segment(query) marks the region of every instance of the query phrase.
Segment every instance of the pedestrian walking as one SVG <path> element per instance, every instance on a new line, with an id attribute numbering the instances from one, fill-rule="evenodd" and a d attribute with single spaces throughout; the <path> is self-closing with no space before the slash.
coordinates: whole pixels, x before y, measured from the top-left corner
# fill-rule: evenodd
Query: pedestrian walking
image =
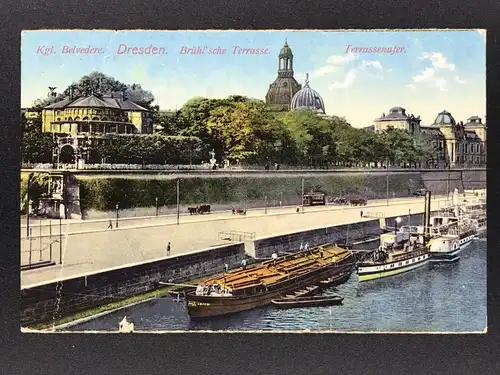
<path id="1" fill-rule="evenodd" d="M 298 205 L 296 208 L 296 212 L 299 213 L 300 209 L 300 208 Z"/>
<path id="2" fill-rule="evenodd" d="M 360 217 L 363 217 L 363 212 L 361 209 L 360 213 Z"/>
<path id="3" fill-rule="evenodd" d="M 309 246 L 308 242 L 307 241 L 304 247 L 304 250 L 308 250 Z"/>
<path id="4" fill-rule="evenodd" d="M 113 224 L 111 219 L 110 218 L 109 223 L 107 229 L 113 229 Z"/>
<path id="5" fill-rule="evenodd" d="M 246 269 L 247 261 L 248 260 L 244 259 L 241 261 L 241 266 L 244 271 Z"/>
<path id="6" fill-rule="evenodd" d="M 167 256 L 170 256 L 171 247 L 171 243 L 169 242 L 168 242 L 166 250 L 167 254 Z"/>
<path id="7" fill-rule="evenodd" d="M 228 265 L 226 262 L 224 265 L 224 273 L 227 273 L 228 271 Z"/>

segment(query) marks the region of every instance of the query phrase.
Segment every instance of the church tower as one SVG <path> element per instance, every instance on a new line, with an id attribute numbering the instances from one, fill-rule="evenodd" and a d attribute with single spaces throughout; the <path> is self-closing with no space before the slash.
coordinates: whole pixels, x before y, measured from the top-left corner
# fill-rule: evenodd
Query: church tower
<path id="1" fill-rule="evenodd" d="M 284 46 L 281 48 L 278 60 L 278 76 L 274 82 L 269 87 L 266 97 L 266 104 L 272 109 L 278 111 L 289 111 L 291 108 L 292 97 L 301 89 L 301 85 L 297 82 L 293 76 L 293 54 L 291 49 L 288 45 L 286 39 Z"/>

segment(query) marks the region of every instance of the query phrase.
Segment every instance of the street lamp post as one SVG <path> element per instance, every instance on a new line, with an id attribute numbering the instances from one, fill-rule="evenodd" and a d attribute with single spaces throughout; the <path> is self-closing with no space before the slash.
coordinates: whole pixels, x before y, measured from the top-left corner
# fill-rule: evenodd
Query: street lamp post
<path id="1" fill-rule="evenodd" d="M 388 207 L 389 205 L 389 175 L 387 172 L 386 179 L 386 202 Z"/>
<path id="2" fill-rule="evenodd" d="M 301 205 L 302 213 L 304 213 L 304 178 L 302 178 L 301 183 Z"/>
<path id="3" fill-rule="evenodd" d="M 158 215 L 158 197 L 155 197 L 156 214 L 157 217 Z"/>
<path id="4" fill-rule="evenodd" d="M 59 264 L 62 264 L 62 218 L 60 214 L 59 217 Z"/>
<path id="5" fill-rule="evenodd" d="M 176 194 L 177 202 L 177 225 L 179 225 L 180 213 L 180 181 L 181 180 L 177 179 L 177 190 Z"/>
<path id="6" fill-rule="evenodd" d="M 116 211 L 116 223 L 115 227 L 118 228 L 119 224 L 119 203 L 116 203 L 116 207 L 115 205 Z"/>
<path id="7" fill-rule="evenodd" d="M 31 236 L 30 235 L 30 224 L 29 220 L 30 210 L 30 189 L 31 181 L 33 176 L 33 172 L 28 175 L 27 186 L 27 190 L 26 209 L 26 215 L 27 233 L 27 237 Z"/>

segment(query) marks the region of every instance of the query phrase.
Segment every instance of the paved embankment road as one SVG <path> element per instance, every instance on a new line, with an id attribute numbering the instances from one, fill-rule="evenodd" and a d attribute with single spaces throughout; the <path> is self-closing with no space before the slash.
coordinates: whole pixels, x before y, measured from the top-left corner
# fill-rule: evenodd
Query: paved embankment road
<path id="1" fill-rule="evenodd" d="M 63 234 L 72 234 L 88 232 L 108 231 L 109 221 L 116 230 L 116 218 L 112 219 L 80 220 L 74 220 L 66 219 L 60 220 L 56 219 L 52 220 L 42 219 L 44 220 L 31 219 L 30 226 L 34 240 L 40 236 L 58 236 L 61 222 Z M 177 215 L 163 215 L 158 217 L 154 216 L 118 218 L 118 229 L 130 228 L 134 228 L 142 226 L 160 226 L 177 224 Z M 179 219 L 180 224 L 226 219 L 242 219 L 242 216 L 234 216 L 231 211 L 215 211 L 209 214 L 197 215 L 190 215 L 185 213 L 181 213 Z M 370 200 L 367 206 L 359 207 L 354 207 L 347 205 L 332 205 L 307 207 L 303 208 L 306 213 L 357 209 L 358 211 L 363 209 L 370 210 L 373 208 L 387 205 L 387 199 Z M 297 206 L 288 206 L 284 207 L 267 207 L 267 215 L 278 215 L 295 213 Z M 389 201 L 389 205 L 409 203 L 423 202 L 423 198 L 396 198 Z M 252 217 L 265 215 L 266 209 L 262 208 L 248 210 L 246 217 Z M 26 220 L 21 221 L 21 239 L 27 239 Z M 435 197 L 438 199 L 443 197 Z"/>
<path id="2" fill-rule="evenodd" d="M 388 216 L 408 215 L 408 209 L 413 213 L 420 213 L 424 211 L 424 198 L 392 199 L 388 207 L 385 200 L 370 202 L 368 206 L 356 207 L 344 206 L 306 207 L 304 213 L 297 214 L 294 207 L 275 208 L 269 209 L 266 214 L 263 209 L 248 211 L 247 216 L 234 216 L 229 212 L 223 212 L 206 215 L 186 216 L 181 218 L 180 225 L 176 225 L 176 216 L 144 219 L 132 219 L 112 230 L 106 229 L 108 220 L 89 223 L 64 221 L 62 241 L 63 264 L 34 270 L 21 272 L 21 283 L 23 287 L 32 284 L 85 273 L 95 272 L 102 269 L 158 258 L 166 256 L 166 243 L 171 241 L 171 256 L 228 243 L 219 238 L 219 233 L 225 231 L 238 231 L 252 233 L 258 238 L 304 231 L 312 229 L 369 220 L 374 218 L 360 218 L 360 212 Z M 29 239 L 21 238 L 21 252 L 22 264 L 27 263 L 29 252 Z M 435 197 L 431 207 L 434 211 L 444 204 L 445 198 Z M 53 260 L 59 262 L 59 243 L 53 243 Z M 39 239 L 33 238 L 32 249 L 39 249 Z M 37 262 L 39 252 L 35 250 L 32 254 L 32 260 Z M 42 237 L 42 244 L 46 249 L 50 239 Z M 47 249 L 42 253 L 47 260 Z"/>

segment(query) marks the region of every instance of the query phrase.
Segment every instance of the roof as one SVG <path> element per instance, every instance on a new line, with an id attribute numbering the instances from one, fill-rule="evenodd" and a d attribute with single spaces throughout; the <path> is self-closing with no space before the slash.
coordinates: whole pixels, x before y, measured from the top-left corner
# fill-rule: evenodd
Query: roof
<path id="1" fill-rule="evenodd" d="M 316 110 L 325 113 L 325 109 L 324 102 L 321 96 L 316 91 L 309 87 L 308 74 L 305 75 L 307 76 L 305 86 L 296 93 L 292 99 L 291 104 L 291 109 L 298 110 L 305 109 Z"/>
<path id="2" fill-rule="evenodd" d="M 397 106 L 390 109 L 388 114 L 383 113 L 381 117 L 380 117 L 374 120 L 377 122 L 385 121 L 404 120 L 413 119 L 417 121 L 420 121 L 420 116 L 416 117 L 412 115 L 407 115 L 406 112 L 405 108 L 398 106 Z"/>
<path id="3" fill-rule="evenodd" d="M 438 128 L 430 126 L 421 126 L 420 128 L 421 132 L 425 134 L 433 137 L 437 137 L 444 138 L 444 134 Z"/>
<path id="4" fill-rule="evenodd" d="M 72 107 L 95 108 L 111 108 L 116 109 L 121 108 L 115 103 L 108 103 L 104 100 L 94 95 L 90 95 L 92 96 L 79 98 L 75 100 L 71 103 L 66 106 L 72 108 Z"/>
<path id="5" fill-rule="evenodd" d="M 286 39 L 284 45 L 281 49 L 280 52 L 279 57 L 293 57 L 293 54 L 291 49 L 288 45 Z"/>
<path id="6" fill-rule="evenodd" d="M 68 104 L 72 102 L 69 98 L 66 98 L 60 101 L 49 105 L 43 108 L 44 109 L 50 109 L 63 108 L 67 106 Z"/>
<path id="7" fill-rule="evenodd" d="M 473 116 L 469 118 L 466 124 L 463 125 L 466 126 L 476 126 L 480 125 L 484 126 L 483 122 L 482 124 L 482 119 L 478 116 Z"/>
<path id="8" fill-rule="evenodd" d="M 44 109 L 73 108 L 104 108 L 119 109 L 133 111 L 148 111 L 147 109 L 137 104 L 130 100 L 118 98 L 114 98 L 108 97 L 101 98 L 95 95 L 91 95 L 87 97 L 81 97 L 74 100 L 71 100 L 67 98 L 63 100 L 45 107 Z"/>
<path id="9" fill-rule="evenodd" d="M 438 125 L 436 126 L 443 125 L 456 125 L 456 121 L 455 120 L 451 114 L 445 110 L 439 113 L 434 121 L 433 125 Z"/>

